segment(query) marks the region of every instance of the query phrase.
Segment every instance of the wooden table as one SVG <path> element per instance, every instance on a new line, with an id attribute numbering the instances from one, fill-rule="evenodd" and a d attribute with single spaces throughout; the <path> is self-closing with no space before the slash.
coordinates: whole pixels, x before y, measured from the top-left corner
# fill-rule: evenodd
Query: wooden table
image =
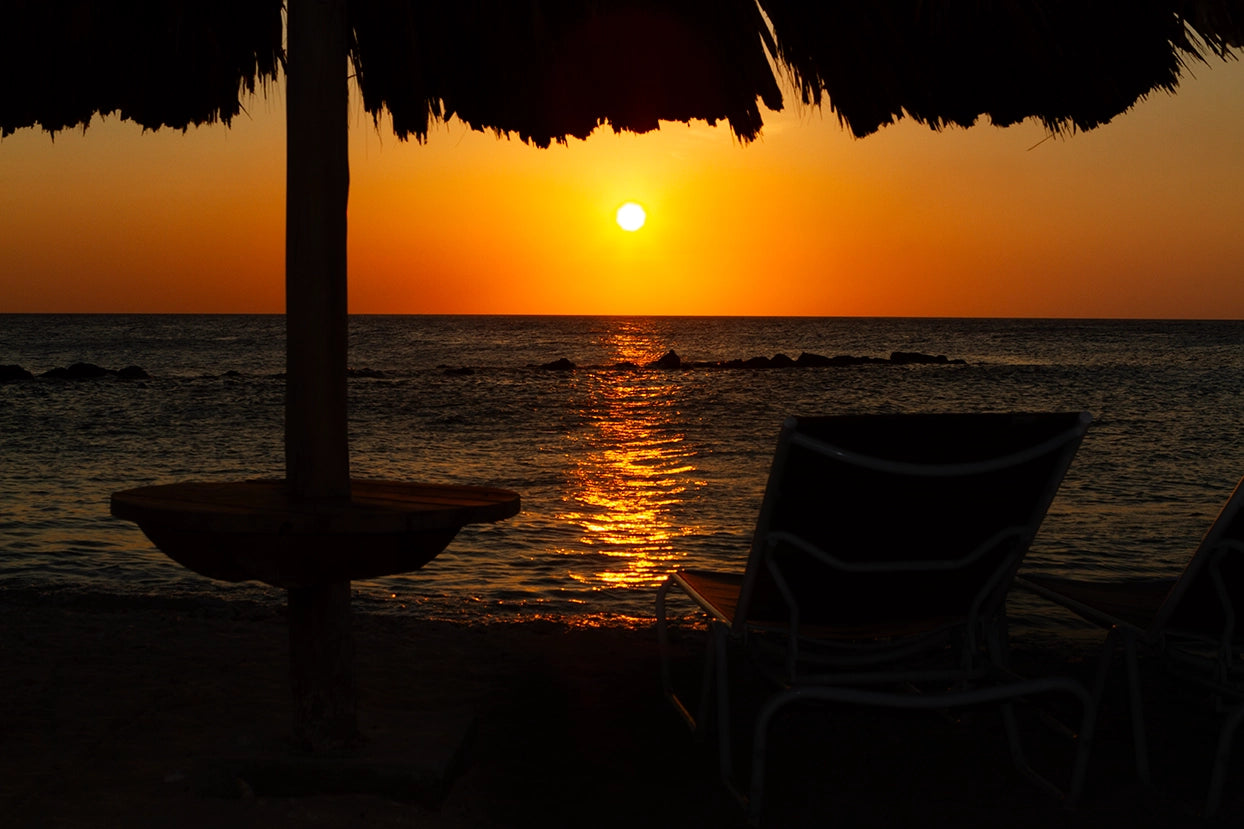
<path id="1" fill-rule="evenodd" d="M 257 580 L 287 590 L 295 743 L 315 756 L 319 772 L 309 773 L 303 757 L 265 758 L 258 767 L 248 758 L 243 765 L 253 773 L 252 788 L 261 779 L 277 779 L 277 791 L 288 790 L 291 780 L 336 780 L 335 786 L 409 796 L 413 780 L 433 782 L 434 791 L 453 760 L 450 754 L 435 774 L 405 770 L 396 777 L 377 774 L 370 763 L 359 764 L 356 754 L 364 742 L 359 731 L 353 673 L 354 646 L 351 631 L 350 582 L 417 570 L 441 552 L 465 524 L 497 521 L 518 514 L 521 498 L 514 492 L 492 488 L 382 481 L 351 480 L 349 499 L 299 499 L 284 480 L 252 480 L 237 482 L 199 482 L 140 487 L 112 494 L 111 511 L 115 517 L 134 521 L 161 551 L 187 568 L 211 578 L 232 581 Z M 391 767 L 391 757 L 378 766 Z"/>
<path id="2" fill-rule="evenodd" d="M 187 568 L 211 578 L 234 582 L 252 579 L 285 588 L 380 577 L 417 570 L 441 552 L 465 524 L 497 521 L 518 514 L 521 499 L 517 493 L 493 488 L 361 480 L 352 481 L 349 501 L 301 501 L 294 498 L 283 480 L 252 480 L 237 482 L 199 482 L 140 487 L 112 494 L 111 511 L 114 516 L 135 522 L 161 551 Z"/>

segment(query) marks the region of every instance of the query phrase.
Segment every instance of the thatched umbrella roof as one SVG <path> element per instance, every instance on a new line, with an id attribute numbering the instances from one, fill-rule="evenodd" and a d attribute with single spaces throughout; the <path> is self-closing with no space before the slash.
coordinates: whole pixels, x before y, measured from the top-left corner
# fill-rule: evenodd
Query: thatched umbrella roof
<path id="1" fill-rule="evenodd" d="M 228 124 L 242 109 L 241 96 L 255 92 L 258 85 L 277 77 L 283 58 L 283 0 L 214 0 L 207 2 L 152 0 L 6 0 L 0 20 L 0 135 L 36 125 L 51 133 L 89 123 L 95 114 L 115 114 L 151 129 L 167 127 L 179 129 L 220 121 Z"/>
<path id="2" fill-rule="evenodd" d="M 1230 47 L 1240 45 L 1244 5 L 1236 0 L 898 0 L 811 3 L 800 0 L 761 0 L 775 30 L 780 62 L 789 68 L 804 101 L 819 104 L 826 100 L 853 134 L 865 136 L 905 115 L 937 129 L 947 125 L 971 126 L 983 115 L 1003 127 L 1034 116 L 1053 132 L 1099 127 L 1154 90 L 1174 91 L 1187 59 L 1200 60 L 1208 50 L 1224 56 Z"/>
<path id="3" fill-rule="evenodd" d="M 754 138 L 762 125 L 758 98 L 771 108 L 781 108 L 781 96 L 768 59 L 768 32 L 753 0 L 616 0 L 607 3 L 577 0 L 531 3 L 496 2 L 428 3 L 415 0 L 368 0 L 350 3 L 349 14 L 354 36 L 351 53 L 366 109 L 377 117 L 387 109 L 398 136 L 424 138 L 430 121 L 455 115 L 475 129 L 511 133 L 540 147 L 571 137 L 584 138 L 603 122 L 623 131 L 643 132 L 657 128 L 658 120 L 728 122 L 739 137 Z"/>
<path id="4" fill-rule="evenodd" d="M 780 109 L 781 96 L 771 68 L 764 19 L 752 0 L 565 0 L 432 3 L 415 0 L 350 0 L 345 4 L 350 56 L 366 109 L 376 116 L 388 111 L 398 136 L 424 138 L 431 122 L 456 115 L 474 128 L 515 135 L 538 146 L 587 135 L 602 122 L 637 133 L 655 129 L 659 120 L 725 120 L 741 138 L 754 138 L 762 127 L 759 102 Z M 282 0 L 216 0 L 208 4 L 176 0 L 16 0 L 8 7 L 0 37 L 0 133 L 37 125 L 50 132 L 89 123 L 94 114 L 115 114 L 151 129 L 228 122 L 241 110 L 240 96 L 277 77 L 284 58 Z"/>
<path id="5" fill-rule="evenodd" d="M 1186 62 L 1244 44 L 1244 4 L 1239 0 L 763 0 L 460 0 L 451 4 L 413 0 L 349 0 L 346 7 L 350 55 L 365 107 L 373 116 L 390 113 L 398 136 L 424 138 L 431 123 L 456 115 L 475 129 L 514 135 L 539 146 L 586 135 L 603 122 L 617 130 L 648 131 L 661 120 L 725 122 L 744 141 L 756 137 L 762 124 L 758 100 L 773 110 L 783 106 L 774 71 L 789 74 L 805 102 L 829 105 L 855 134 L 863 136 L 906 115 L 931 126 L 973 125 L 982 115 L 1003 126 L 1034 116 L 1052 130 L 1089 129 L 1110 120 L 1152 90 L 1174 90 Z M 282 0 L 10 0 L 0 32 L 0 134 L 35 125 L 51 132 L 89 123 L 94 114 L 115 114 L 151 129 L 230 121 L 241 109 L 241 96 L 279 75 L 283 59 Z"/>

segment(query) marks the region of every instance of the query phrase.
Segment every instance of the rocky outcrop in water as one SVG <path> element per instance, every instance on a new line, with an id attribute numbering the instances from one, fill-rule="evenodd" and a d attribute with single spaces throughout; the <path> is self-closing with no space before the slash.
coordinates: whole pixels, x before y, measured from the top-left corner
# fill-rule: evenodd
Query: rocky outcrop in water
<path id="1" fill-rule="evenodd" d="M 961 359 L 949 360 L 946 355 L 931 355 L 918 352 L 910 352 L 894 351 L 890 357 L 890 362 L 899 365 L 922 364 L 964 364 L 967 362 Z"/>
<path id="2" fill-rule="evenodd" d="M 806 352 L 793 359 L 780 352 L 771 357 L 759 356 L 711 362 L 686 361 L 671 349 L 658 359 L 641 365 L 630 361 L 619 362 L 609 367 L 619 370 L 734 369 L 758 370 L 782 368 L 837 367 L 868 365 L 964 365 L 967 361 L 917 352 L 895 351 L 887 358 L 845 355 L 827 356 Z M 73 381 L 110 377 L 120 380 L 145 380 L 151 377 L 145 369 L 133 365 L 117 370 L 105 368 L 92 363 L 78 362 L 66 367 L 54 368 L 38 375 L 39 379 Z M 0 365 L 0 384 L 36 379 L 34 374 L 19 365 Z M 531 367 L 551 371 L 571 371 L 579 368 L 573 361 L 564 357 Z M 383 371 L 365 367 L 348 369 L 349 378 L 382 379 L 390 376 Z M 468 375 L 476 373 L 473 367 L 440 365 L 446 375 Z M 234 369 L 220 375 L 226 378 L 241 378 L 241 374 Z M 273 375 L 274 379 L 280 379 L 284 375 Z M 208 375 L 208 379 L 216 379 L 216 375 Z"/>
<path id="3" fill-rule="evenodd" d="M 54 368 L 37 375 L 42 379 L 77 381 L 109 377 L 122 380 L 137 380 L 150 379 L 150 375 L 142 367 L 131 365 L 119 370 L 105 368 L 92 363 L 78 362 L 65 367 Z M 0 371 L 0 381 L 16 379 L 32 379 L 32 375 L 19 366 L 7 366 L 2 368 L 10 371 Z"/>
<path id="4" fill-rule="evenodd" d="M 744 369 L 788 368 L 802 365 L 784 353 L 778 353 L 771 358 L 762 356 L 758 356 L 745 359 L 736 359 L 724 362 L 701 364 L 705 367 L 739 368 Z M 810 365 L 804 362 L 803 366 Z"/>
<path id="5" fill-rule="evenodd" d="M 38 375 L 38 379 L 77 381 L 109 377 L 121 380 L 139 380 L 150 379 L 150 375 L 141 367 L 132 365 L 118 370 L 104 368 L 95 364 L 79 362 L 66 367 L 53 368 Z M 35 375 L 19 365 L 0 365 L 0 384 L 35 379 Z"/>
<path id="6" fill-rule="evenodd" d="M 32 379 L 33 374 L 19 365 L 0 365 L 0 383 L 6 383 Z"/>
<path id="7" fill-rule="evenodd" d="M 657 360 L 645 364 L 644 368 L 657 369 L 676 369 L 683 366 L 683 362 L 677 353 L 671 348 L 667 353 Z"/>
<path id="8" fill-rule="evenodd" d="M 863 356 L 843 355 L 828 356 L 807 352 L 802 352 L 796 361 L 796 367 L 839 367 L 878 364 L 885 364 L 889 361 L 881 358 Z"/>
<path id="9" fill-rule="evenodd" d="M 66 367 L 54 368 L 39 375 L 40 377 L 50 379 L 76 380 L 93 379 L 109 375 L 109 370 L 94 364 L 78 362 Z"/>
<path id="10" fill-rule="evenodd" d="M 630 361 L 619 362 L 611 365 L 612 369 L 623 370 L 651 369 L 662 370 L 714 368 L 719 369 L 765 369 L 821 367 L 845 367 L 867 365 L 967 365 L 964 359 L 950 359 L 944 355 L 932 355 L 919 352 L 893 351 L 889 358 L 845 355 L 826 356 L 803 351 L 796 359 L 779 352 L 772 357 L 758 356 L 745 359 L 739 358 L 724 361 L 700 362 L 684 360 L 672 349 L 658 359 L 641 365 Z M 547 370 L 573 370 L 578 366 L 565 357 L 535 367 Z"/>

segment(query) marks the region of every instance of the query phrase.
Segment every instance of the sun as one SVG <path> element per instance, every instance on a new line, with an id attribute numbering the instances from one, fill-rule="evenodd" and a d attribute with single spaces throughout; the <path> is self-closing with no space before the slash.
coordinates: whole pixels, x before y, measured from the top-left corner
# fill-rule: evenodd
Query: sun
<path id="1" fill-rule="evenodd" d="M 617 208 L 615 219 L 617 224 L 624 230 L 630 232 L 636 231 L 643 227 L 646 221 L 646 212 L 640 204 L 633 202 L 626 202 Z"/>

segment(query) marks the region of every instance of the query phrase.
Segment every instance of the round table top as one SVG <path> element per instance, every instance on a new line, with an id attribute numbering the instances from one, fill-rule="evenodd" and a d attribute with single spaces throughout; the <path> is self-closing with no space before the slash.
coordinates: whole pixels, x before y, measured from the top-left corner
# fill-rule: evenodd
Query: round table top
<path id="1" fill-rule="evenodd" d="M 284 587 L 377 577 L 416 570 L 443 550 L 459 529 L 467 524 L 502 520 L 520 512 L 520 496 L 512 491 L 483 487 L 388 481 L 352 480 L 350 499 L 310 500 L 296 498 L 283 480 L 253 480 L 232 482 L 189 482 L 141 487 L 112 494 L 111 514 L 135 522 L 166 555 L 200 574 L 229 581 L 254 579 Z"/>

